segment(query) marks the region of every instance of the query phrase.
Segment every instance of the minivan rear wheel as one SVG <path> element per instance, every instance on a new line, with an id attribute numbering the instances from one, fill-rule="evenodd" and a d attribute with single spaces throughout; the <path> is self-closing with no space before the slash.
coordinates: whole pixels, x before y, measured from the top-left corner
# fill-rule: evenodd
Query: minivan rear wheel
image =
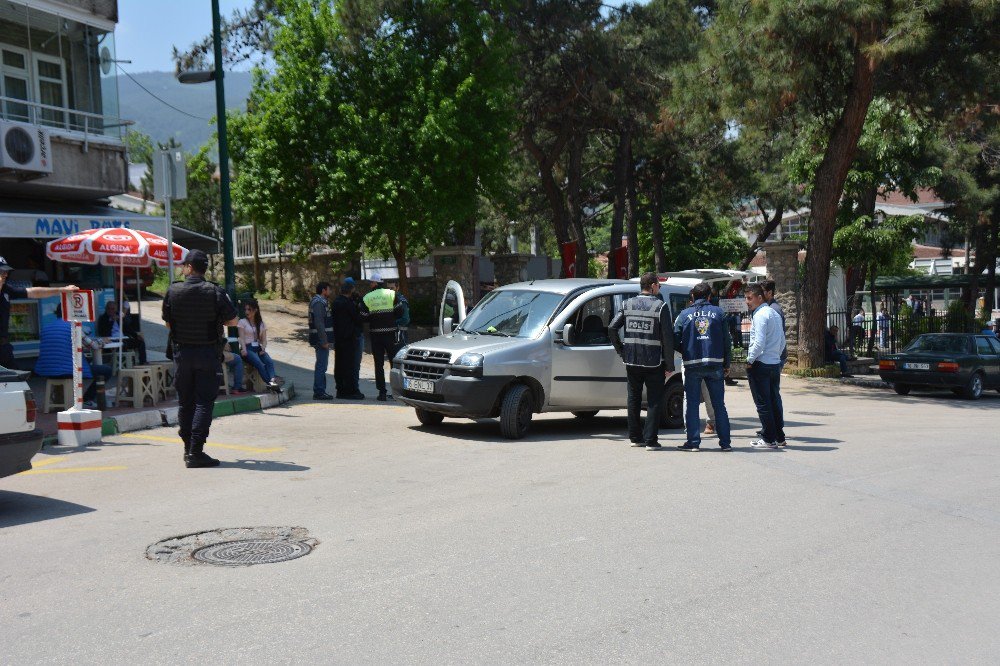
<path id="1" fill-rule="evenodd" d="M 533 411 L 533 397 L 530 389 L 521 383 L 511 387 L 504 396 L 501 404 L 500 415 L 501 434 L 508 439 L 519 439 L 525 436 L 529 428 Z"/>
<path id="2" fill-rule="evenodd" d="M 444 415 L 440 413 L 434 412 L 419 408 L 415 408 L 416 417 L 422 425 L 429 427 L 440 425 L 444 419 Z"/>
<path id="3" fill-rule="evenodd" d="M 684 393 L 683 384 L 679 381 L 674 381 L 669 384 L 666 389 L 663 400 L 663 406 L 661 412 L 660 422 L 661 428 L 672 429 L 679 429 L 684 427 Z"/>

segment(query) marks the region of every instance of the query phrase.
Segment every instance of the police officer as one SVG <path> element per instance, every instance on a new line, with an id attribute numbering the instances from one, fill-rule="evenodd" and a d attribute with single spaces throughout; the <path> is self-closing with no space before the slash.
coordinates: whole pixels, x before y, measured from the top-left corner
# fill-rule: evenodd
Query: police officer
<path id="1" fill-rule="evenodd" d="M 14 368 L 14 352 L 13 347 L 9 340 L 9 322 L 12 300 L 29 298 L 38 299 L 56 295 L 64 292 L 77 291 L 78 287 L 74 285 L 69 285 L 62 287 L 16 287 L 7 283 L 9 272 L 14 269 L 0 256 L 0 365 L 9 368 Z"/>
<path id="2" fill-rule="evenodd" d="M 724 311 L 709 302 L 712 291 L 709 283 L 701 282 L 691 290 L 692 305 L 681 312 L 675 323 L 675 334 L 681 349 L 684 367 L 686 443 L 677 449 L 695 451 L 699 450 L 701 439 L 699 408 L 703 382 L 707 387 L 715 417 L 715 426 L 722 451 L 731 451 L 731 438 L 730 425 L 724 401 L 724 377 L 729 374 L 732 345 Z"/>
<path id="3" fill-rule="evenodd" d="M 172 284 L 163 300 L 162 317 L 170 331 L 173 356 L 175 363 L 175 383 L 179 404 L 179 434 L 185 445 L 185 463 L 187 468 L 214 467 L 220 462 L 203 452 L 211 424 L 215 399 L 219 388 L 218 377 L 225 338 L 223 326 L 236 326 L 238 313 L 226 292 L 216 284 L 206 281 L 204 277 L 208 264 L 207 256 L 201 250 L 189 250 L 183 262 L 184 281 Z"/>
<path id="4" fill-rule="evenodd" d="M 659 294 L 660 288 L 657 274 L 650 272 L 640 276 L 641 295 L 625 300 L 622 309 L 609 324 L 609 335 L 612 343 L 626 365 L 628 421 L 629 437 L 633 447 L 644 447 L 648 450 L 659 450 L 658 435 L 666 375 L 674 370 L 674 341 L 669 319 L 669 311 Z M 643 385 L 646 389 L 647 407 L 645 425 L 641 424 L 640 415 Z"/>
<path id="5" fill-rule="evenodd" d="M 369 335 L 374 363 L 376 387 L 378 391 L 377 401 L 387 401 L 387 395 L 384 371 L 384 362 L 387 358 L 391 361 L 399 347 L 397 320 L 402 316 L 403 308 L 397 292 L 385 287 L 380 275 L 376 274 L 371 277 L 372 289 L 364 296 L 360 308 L 361 317 L 369 323 Z"/>
<path id="6" fill-rule="evenodd" d="M 309 305 L 308 315 L 309 327 L 309 343 L 315 350 L 316 359 L 314 368 L 313 395 L 313 400 L 329 400 L 333 397 L 326 391 L 327 381 L 326 375 L 328 368 L 330 348 L 334 343 L 334 336 L 333 319 L 329 304 L 331 286 L 329 282 L 321 281 L 316 285 L 316 292 Z"/>

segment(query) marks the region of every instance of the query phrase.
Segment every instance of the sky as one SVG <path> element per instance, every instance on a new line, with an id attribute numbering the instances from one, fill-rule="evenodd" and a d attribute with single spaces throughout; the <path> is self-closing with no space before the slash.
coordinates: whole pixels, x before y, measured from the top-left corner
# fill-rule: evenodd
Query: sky
<path id="1" fill-rule="evenodd" d="M 171 56 L 173 45 L 185 50 L 190 44 L 212 32 L 211 0 L 118 0 L 119 21 L 115 33 L 117 57 L 118 61 L 131 60 L 131 64 L 121 63 L 122 67 L 130 73 L 149 71 L 175 71 Z M 220 0 L 220 14 L 228 17 L 234 9 L 248 8 L 253 0 Z"/>

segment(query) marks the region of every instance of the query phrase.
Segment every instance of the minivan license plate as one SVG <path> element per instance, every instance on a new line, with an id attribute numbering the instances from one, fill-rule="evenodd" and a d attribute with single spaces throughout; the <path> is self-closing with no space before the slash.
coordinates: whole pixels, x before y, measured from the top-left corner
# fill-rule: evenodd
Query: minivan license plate
<path id="1" fill-rule="evenodd" d="M 403 385 L 404 389 L 417 392 L 430 393 L 434 393 L 434 382 L 429 380 L 425 380 L 404 378 Z"/>
<path id="2" fill-rule="evenodd" d="M 929 370 L 931 364 L 927 363 L 907 363 L 904 365 L 905 369 L 914 370 Z"/>

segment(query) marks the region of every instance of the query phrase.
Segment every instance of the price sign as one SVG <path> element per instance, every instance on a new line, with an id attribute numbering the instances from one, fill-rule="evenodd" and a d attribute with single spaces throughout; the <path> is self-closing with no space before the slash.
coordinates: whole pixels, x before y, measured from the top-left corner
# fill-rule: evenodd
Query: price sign
<path id="1" fill-rule="evenodd" d="M 79 290 L 72 292 L 64 292 L 61 294 L 63 319 L 72 322 L 91 322 L 96 319 L 95 312 L 95 305 L 94 292 L 91 290 Z"/>

